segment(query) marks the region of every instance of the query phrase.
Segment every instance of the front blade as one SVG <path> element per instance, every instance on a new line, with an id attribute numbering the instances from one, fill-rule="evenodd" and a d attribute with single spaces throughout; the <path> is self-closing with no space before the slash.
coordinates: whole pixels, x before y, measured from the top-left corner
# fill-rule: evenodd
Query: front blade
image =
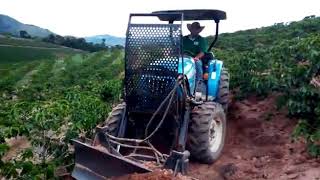
<path id="1" fill-rule="evenodd" d="M 75 154 L 75 167 L 72 173 L 72 177 L 81 180 L 90 179 L 102 180 L 111 177 L 115 177 L 133 173 L 141 173 L 150 172 L 150 170 L 141 164 L 126 158 L 117 156 L 105 150 L 100 146 L 92 146 L 76 140 L 74 140 Z"/>

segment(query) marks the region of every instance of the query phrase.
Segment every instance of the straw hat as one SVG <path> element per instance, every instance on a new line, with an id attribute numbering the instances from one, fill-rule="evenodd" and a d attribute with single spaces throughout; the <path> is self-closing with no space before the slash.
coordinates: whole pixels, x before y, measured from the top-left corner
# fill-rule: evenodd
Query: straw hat
<path id="1" fill-rule="evenodd" d="M 190 32 L 194 34 L 198 34 L 203 30 L 205 26 L 200 26 L 200 23 L 198 22 L 194 22 L 191 24 L 187 24 L 187 27 Z"/>

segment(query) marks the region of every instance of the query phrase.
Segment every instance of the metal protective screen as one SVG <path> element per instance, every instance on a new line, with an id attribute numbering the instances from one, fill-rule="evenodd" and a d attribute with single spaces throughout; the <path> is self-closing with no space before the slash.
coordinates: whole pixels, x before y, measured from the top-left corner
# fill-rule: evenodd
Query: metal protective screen
<path id="1" fill-rule="evenodd" d="M 144 112 L 156 110 L 160 104 L 174 87 L 178 74 L 179 57 L 181 57 L 181 24 L 129 24 L 128 28 L 126 41 L 125 70 L 126 70 L 125 77 L 125 94 L 128 111 L 140 111 Z"/>

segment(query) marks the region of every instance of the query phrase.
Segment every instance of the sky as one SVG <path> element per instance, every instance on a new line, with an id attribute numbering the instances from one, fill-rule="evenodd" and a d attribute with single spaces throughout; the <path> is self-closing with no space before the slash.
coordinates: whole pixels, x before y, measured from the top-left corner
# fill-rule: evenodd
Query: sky
<path id="1" fill-rule="evenodd" d="M 50 30 L 61 35 L 71 35 L 81 37 L 103 34 L 108 34 L 123 37 L 125 36 L 129 13 L 147 13 L 160 10 L 187 9 L 217 9 L 226 11 L 227 15 L 227 20 L 220 22 L 220 32 L 230 32 L 272 25 L 276 23 L 300 20 L 309 15 L 315 15 L 320 16 L 320 0 L 192 0 L 115 0 L 22 0 L 0 0 L 0 14 L 4 14 L 12 17 L 23 23 L 36 25 Z M 206 27 L 203 32 L 204 35 L 214 34 L 214 22 L 199 22 Z M 182 32 L 187 33 L 185 27 Z"/>

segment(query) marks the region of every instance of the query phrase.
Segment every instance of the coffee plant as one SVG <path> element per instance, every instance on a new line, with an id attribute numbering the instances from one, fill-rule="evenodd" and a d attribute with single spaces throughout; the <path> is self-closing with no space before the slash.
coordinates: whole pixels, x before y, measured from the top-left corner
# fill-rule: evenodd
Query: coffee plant
<path id="1" fill-rule="evenodd" d="M 286 30 L 278 33 L 284 33 L 287 39 L 280 39 L 275 35 L 274 41 L 268 44 L 264 44 L 262 48 L 248 44 L 248 49 L 244 49 L 236 44 L 230 48 L 222 46 L 217 48 L 216 55 L 219 59 L 224 59 L 232 77 L 231 82 L 231 86 L 235 92 L 236 98 L 244 98 L 250 95 L 255 95 L 264 97 L 273 92 L 279 92 L 283 95 L 279 97 L 280 104 L 288 109 L 288 116 L 300 119 L 294 132 L 294 137 L 304 137 L 307 142 L 310 154 L 314 156 L 320 156 L 320 88 L 311 84 L 312 79 L 320 75 L 320 31 L 316 31 L 312 27 L 316 25 L 320 28 L 320 18 L 314 17 L 285 27 L 280 26 Z M 311 33 L 303 33 L 303 36 L 295 36 L 287 32 L 294 31 L 297 26 Z M 262 28 L 258 33 L 265 31 L 269 28 Z M 245 32 L 234 33 L 239 36 Z M 271 31 L 266 37 L 273 36 Z M 222 37 L 220 45 L 225 43 Z"/>
<path id="2" fill-rule="evenodd" d="M 14 70 L 0 78 L 0 104 L 0 177 L 19 179 L 54 179 L 59 175 L 55 173 L 59 168 L 68 171 L 72 169 L 74 156 L 73 157 L 72 139 L 80 137 L 92 137 L 93 135 L 95 126 L 103 121 L 111 109 L 113 103 L 119 101 L 122 87 L 120 74 L 123 72 L 123 52 L 117 48 L 113 51 L 79 55 L 56 60 L 43 60 L 34 62 L 22 63 L 18 67 L 14 65 L 7 65 L 5 66 Z M 9 144 L 10 140 L 21 139 L 20 137 L 25 137 L 29 146 L 16 153 L 12 156 L 8 155 L 11 150 Z"/>

